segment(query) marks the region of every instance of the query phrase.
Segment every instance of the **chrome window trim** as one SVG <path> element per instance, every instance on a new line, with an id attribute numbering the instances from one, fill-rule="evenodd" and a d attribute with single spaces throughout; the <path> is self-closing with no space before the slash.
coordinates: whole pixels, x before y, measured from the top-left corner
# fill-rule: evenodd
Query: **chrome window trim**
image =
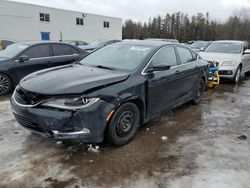
<path id="1" fill-rule="evenodd" d="M 58 58 L 69 57 L 73 56 L 71 57 L 76 56 L 81 55 L 79 54 L 71 54 L 73 55 L 68 55 L 54 56 L 45 57 L 33 58 L 28 59 L 31 60 L 40 60 L 52 58 Z M 15 62 L 19 62 L 16 58 Z"/>
<path id="2" fill-rule="evenodd" d="M 159 51 L 169 47 L 174 47 L 172 48 L 178 47 L 180 46 L 178 46 L 175 45 L 171 46 L 165 46 L 159 49 L 152 57 L 147 64 L 143 69 L 141 73 L 141 75 L 147 75 L 147 73 L 145 72 L 149 65 L 152 61 L 155 56 L 159 53 Z M 199 55 L 197 55 L 197 57 L 194 61 L 190 62 L 187 62 L 187 63 L 174 66 L 170 67 L 170 69 L 175 69 L 173 68 L 181 67 L 199 60 Z M 189 49 L 185 47 L 184 48 L 185 48 L 189 50 L 191 54 L 191 52 L 190 49 Z M 179 47 L 182 47 L 183 48 L 182 46 Z M 158 70 L 157 72 L 159 72 Z"/>

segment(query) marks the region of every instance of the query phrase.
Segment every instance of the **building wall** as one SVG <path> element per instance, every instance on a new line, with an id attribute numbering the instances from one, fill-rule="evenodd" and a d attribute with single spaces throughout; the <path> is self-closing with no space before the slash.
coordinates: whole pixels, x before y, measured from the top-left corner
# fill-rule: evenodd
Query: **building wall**
<path id="1" fill-rule="evenodd" d="M 29 40 L 41 40 L 41 32 L 50 32 L 50 40 L 58 41 L 61 37 L 61 32 L 62 34 L 63 40 L 82 40 L 88 42 L 93 40 L 102 38 L 111 39 L 122 39 L 122 19 L 118 18 L 97 15 L 85 13 L 86 17 L 84 19 L 84 25 L 76 25 L 76 17 L 83 18 L 83 12 L 78 12 L 65 10 L 46 7 L 28 4 L 14 2 L 2 0 L 0 0 L 0 38 L 11 39 L 16 41 Z M 50 23 L 40 21 L 40 13 L 45 13 L 50 15 Z M 110 28 L 104 28 L 103 23 L 104 21 L 108 21 L 110 24 Z"/>

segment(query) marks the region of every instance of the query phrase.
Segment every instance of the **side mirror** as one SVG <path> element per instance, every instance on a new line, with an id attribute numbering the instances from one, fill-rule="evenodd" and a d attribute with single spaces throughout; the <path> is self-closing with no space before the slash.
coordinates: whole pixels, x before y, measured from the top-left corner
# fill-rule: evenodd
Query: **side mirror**
<path id="1" fill-rule="evenodd" d="M 23 62 L 27 61 L 31 58 L 30 57 L 25 55 L 22 55 L 18 57 L 17 60 L 22 63 Z"/>
<path id="2" fill-rule="evenodd" d="M 244 54 L 250 54 L 250 49 L 246 49 L 243 53 Z"/>
<path id="3" fill-rule="evenodd" d="M 156 66 L 152 66 L 152 67 L 147 69 L 146 72 L 148 73 L 152 73 L 158 71 L 163 71 L 168 70 L 172 67 L 169 65 L 160 65 Z"/>

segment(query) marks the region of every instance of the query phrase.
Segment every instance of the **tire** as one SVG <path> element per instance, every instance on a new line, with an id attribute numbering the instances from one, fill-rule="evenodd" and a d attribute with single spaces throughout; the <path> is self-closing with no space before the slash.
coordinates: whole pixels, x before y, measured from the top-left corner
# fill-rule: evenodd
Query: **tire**
<path id="1" fill-rule="evenodd" d="M 198 83 L 196 88 L 195 89 L 194 95 L 193 97 L 192 104 L 197 105 L 199 104 L 202 98 L 204 92 L 205 84 L 203 79 L 200 79 L 199 83 Z"/>
<path id="2" fill-rule="evenodd" d="M 246 72 L 245 75 L 245 77 L 250 77 L 250 72 Z"/>
<path id="3" fill-rule="evenodd" d="M 234 84 L 238 84 L 240 80 L 241 71 L 241 67 L 239 66 L 237 69 L 233 79 L 232 80 L 233 85 Z"/>
<path id="4" fill-rule="evenodd" d="M 0 96 L 6 95 L 7 94 L 11 91 L 12 87 L 12 82 L 11 80 L 7 75 L 0 73 Z"/>
<path id="5" fill-rule="evenodd" d="M 139 127 L 140 123 L 140 113 L 138 107 L 133 103 L 128 103 L 121 105 L 112 117 L 109 123 L 107 133 L 108 139 L 112 145 L 118 146 L 122 146 L 128 144 L 134 137 Z"/>

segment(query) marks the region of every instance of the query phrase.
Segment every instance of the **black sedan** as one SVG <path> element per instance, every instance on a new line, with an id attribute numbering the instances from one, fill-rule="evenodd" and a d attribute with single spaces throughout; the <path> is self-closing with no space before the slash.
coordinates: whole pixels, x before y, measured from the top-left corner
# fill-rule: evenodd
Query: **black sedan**
<path id="1" fill-rule="evenodd" d="M 11 99 L 11 106 L 16 119 L 21 125 L 29 130 L 45 137 L 57 140 L 73 140 L 85 143 L 98 143 L 103 141 L 105 133 L 110 142 L 115 145 L 119 146 L 127 144 L 135 135 L 140 125 L 159 115 L 164 111 L 191 101 L 197 105 L 200 101 L 206 84 L 208 68 L 207 62 L 203 60 L 195 53 L 184 46 L 174 43 L 146 41 L 128 41 L 107 46 L 92 53 L 74 65 L 63 66 L 49 69 L 32 74 L 24 78 L 16 89 Z"/>
<path id="2" fill-rule="evenodd" d="M 16 43 L 9 46 L 4 50 L 0 52 L 0 96 L 6 94 L 10 92 L 12 88 L 16 86 L 22 78 L 31 73 L 43 69 L 62 65 L 69 64 L 82 58 L 87 55 L 87 52 L 79 48 L 72 45 L 68 44 L 53 42 L 23 42 L 21 43 Z"/>

